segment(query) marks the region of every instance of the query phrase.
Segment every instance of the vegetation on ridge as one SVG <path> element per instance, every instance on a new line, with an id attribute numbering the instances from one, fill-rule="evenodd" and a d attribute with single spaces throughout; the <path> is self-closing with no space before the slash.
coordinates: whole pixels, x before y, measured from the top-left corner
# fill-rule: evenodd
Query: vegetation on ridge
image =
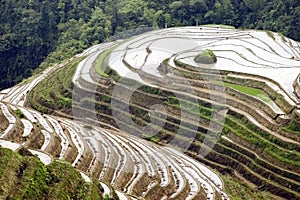
<path id="1" fill-rule="evenodd" d="M 36 156 L 30 156 L 30 152 L 26 154 L 27 150 L 23 150 L 18 153 L 0 147 L 0 199 L 29 199 L 33 200 L 50 199 L 60 200 L 71 199 L 102 200 L 104 191 L 99 181 L 94 180 L 90 183 L 84 181 L 79 172 L 74 169 L 70 164 L 59 161 L 55 161 L 49 165 L 44 165 Z M 109 197 L 104 199 L 110 199 Z"/>
<path id="2" fill-rule="evenodd" d="M 27 105 L 32 107 L 37 110 L 44 113 L 51 113 L 55 111 L 63 110 L 65 111 L 71 109 L 72 103 L 72 91 L 73 87 L 72 82 L 72 78 L 75 72 L 76 68 L 78 64 L 83 58 L 79 59 L 76 59 L 71 62 L 62 68 L 59 68 L 54 72 L 47 78 L 42 81 L 29 93 L 27 101 Z"/>
<path id="3" fill-rule="evenodd" d="M 194 61 L 197 63 L 208 64 L 212 64 L 217 62 L 217 58 L 213 51 L 208 49 L 207 49 L 203 51 L 194 58 Z"/>

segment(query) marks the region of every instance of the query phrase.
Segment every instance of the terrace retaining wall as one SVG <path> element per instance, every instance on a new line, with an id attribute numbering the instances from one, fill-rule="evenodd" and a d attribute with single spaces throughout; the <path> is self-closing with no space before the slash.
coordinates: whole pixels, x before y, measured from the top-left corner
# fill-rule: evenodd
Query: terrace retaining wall
<path id="1" fill-rule="evenodd" d="M 268 86 L 269 85 L 265 83 L 260 81 L 243 79 L 237 78 L 229 77 L 225 80 L 227 81 L 234 84 L 239 84 L 244 85 L 250 87 L 256 88 L 262 90 L 268 94 L 271 98 L 283 111 L 287 113 L 291 113 L 293 111 L 294 107 L 294 106 L 289 104 L 284 98 L 284 97 L 277 93 L 272 87 Z M 262 77 L 256 76 L 257 78 L 261 78 Z M 278 86 L 277 83 L 276 85 Z M 267 79 L 266 81 L 268 81 Z M 274 83 L 273 81 L 272 83 Z"/>
<path id="2" fill-rule="evenodd" d="M 231 83 L 244 85 L 246 86 L 255 88 L 260 89 L 266 92 L 274 101 L 281 109 L 287 113 L 292 113 L 293 109 L 294 111 L 294 106 L 289 103 L 286 99 L 271 87 L 263 81 L 242 79 L 234 77 L 228 77 L 227 76 L 226 81 Z M 257 75 L 243 73 L 232 71 L 226 70 L 222 70 L 218 72 L 220 75 L 224 75 L 233 74 L 252 77 L 261 79 L 266 81 L 266 82 L 270 82 L 274 84 L 284 91 L 280 85 L 276 82 L 268 78 Z M 196 67 L 192 66 L 189 65 L 175 59 L 174 62 L 176 65 L 190 70 L 197 70 Z M 206 70 L 211 73 L 215 73 L 219 70 L 210 69 L 198 68 L 200 70 Z M 300 97 L 300 84 L 298 80 L 299 95 Z"/>
<path id="3" fill-rule="evenodd" d="M 294 82 L 293 87 L 294 87 L 294 91 L 298 98 L 300 98 L 300 75 L 298 75 L 298 76 Z"/>

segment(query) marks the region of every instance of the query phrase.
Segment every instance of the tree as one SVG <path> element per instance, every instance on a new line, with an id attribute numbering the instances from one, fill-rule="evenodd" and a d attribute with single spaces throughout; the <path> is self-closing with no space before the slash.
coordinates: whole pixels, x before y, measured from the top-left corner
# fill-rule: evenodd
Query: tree
<path id="1" fill-rule="evenodd" d="M 81 27 L 80 31 L 81 33 L 79 40 L 84 41 L 86 41 L 86 45 L 87 47 L 94 43 L 97 43 L 102 42 L 111 35 L 112 29 L 111 24 L 107 17 L 99 7 L 95 7 L 97 8 L 93 9 L 91 19 Z"/>
<path id="2" fill-rule="evenodd" d="M 299 41 L 300 41 L 300 34 L 299 36 L 300 30 L 300 6 L 299 6 L 295 8 L 292 14 L 291 20 L 289 26 L 288 33 L 289 31 L 289 36 L 290 36 L 295 39 Z"/>
<path id="3" fill-rule="evenodd" d="M 145 24 L 146 21 L 144 17 L 144 11 L 147 6 L 146 2 L 138 0 L 128 0 L 130 1 L 125 1 L 123 2 L 119 5 L 120 7 L 117 13 L 119 21 L 117 25 L 122 26 L 127 29 L 133 29 L 137 27 L 141 24 Z"/>

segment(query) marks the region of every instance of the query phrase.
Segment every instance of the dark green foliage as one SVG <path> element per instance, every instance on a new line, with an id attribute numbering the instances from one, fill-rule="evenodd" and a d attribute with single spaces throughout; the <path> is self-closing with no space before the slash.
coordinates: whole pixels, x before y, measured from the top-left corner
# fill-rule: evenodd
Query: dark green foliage
<path id="1" fill-rule="evenodd" d="M 9 0 L 5 1 L 1 1 L 0 14 L 0 88 L 8 87 L 22 80 L 23 78 L 31 75 L 33 69 L 37 67 L 54 48 L 56 37 L 57 39 L 57 25 L 58 15 L 55 3 L 53 1 L 49 2 L 39 1 L 24 1 Z"/>
<path id="2" fill-rule="evenodd" d="M 25 117 L 22 111 L 18 109 L 14 111 L 14 112 L 18 118 L 24 118 Z"/>
<path id="3" fill-rule="evenodd" d="M 70 57 L 95 43 L 101 42 L 111 34 L 111 27 L 107 17 L 99 7 L 95 7 L 101 2 L 97 1 L 71 1 L 67 0 L 53 1 L 24 1 L 8 0 L 6 1 L 1 1 L 0 14 L 0 89 L 11 86 L 19 82 L 24 78 L 31 76 L 34 69 L 36 68 L 48 57 L 42 68 L 48 67 L 52 62 L 52 64 Z"/>
<path id="4" fill-rule="evenodd" d="M 294 131 L 299 133 L 300 131 L 300 122 L 296 120 L 292 120 L 288 125 L 286 128 L 287 130 Z"/>

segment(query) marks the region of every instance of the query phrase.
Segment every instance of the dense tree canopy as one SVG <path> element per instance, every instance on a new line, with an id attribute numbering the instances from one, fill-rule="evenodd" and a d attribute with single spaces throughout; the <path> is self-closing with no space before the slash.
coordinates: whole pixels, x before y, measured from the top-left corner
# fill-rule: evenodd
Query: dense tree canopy
<path id="1" fill-rule="evenodd" d="M 266 29 L 279 32 L 300 42 L 300 0 L 179 0 L 175 1 L 167 0 L 84 0 L 54 0 L 50 1 L 38 0 L 1 0 L 0 17 L 0 88 L 8 87 L 31 75 L 33 69 L 37 68 L 44 61 L 43 67 L 47 67 L 51 63 L 56 62 L 81 51 L 91 45 L 104 41 L 114 34 L 144 26 L 159 28 L 188 25 L 215 23 L 221 23 L 243 28 Z"/>

